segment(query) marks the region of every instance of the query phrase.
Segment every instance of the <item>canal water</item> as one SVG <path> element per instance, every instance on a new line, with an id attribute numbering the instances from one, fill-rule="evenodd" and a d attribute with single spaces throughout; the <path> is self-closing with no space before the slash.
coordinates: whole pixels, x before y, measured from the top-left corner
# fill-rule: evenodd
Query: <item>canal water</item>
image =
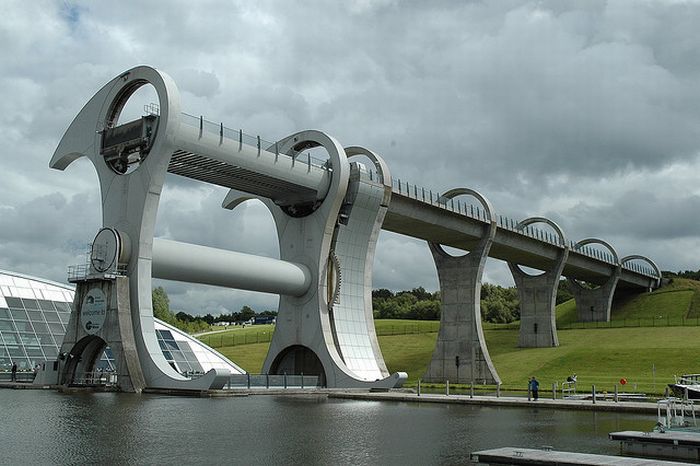
<path id="1" fill-rule="evenodd" d="M 358 465 L 363 464 L 469 464 L 469 454 L 474 451 L 505 446 L 538 447 L 549 445 L 557 449 L 589 453 L 618 454 L 619 445 L 606 439 L 608 432 L 622 430 L 650 430 L 655 420 L 653 416 L 622 413 L 602 413 L 562 410 L 340 400 L 311 395 L 286 397 L 266 395 L 228 398 L 197 398 L 106 393 L 78 394 L 60 394 L 52 391 L 0 390 L 0 464 L 246 464 Z"/>

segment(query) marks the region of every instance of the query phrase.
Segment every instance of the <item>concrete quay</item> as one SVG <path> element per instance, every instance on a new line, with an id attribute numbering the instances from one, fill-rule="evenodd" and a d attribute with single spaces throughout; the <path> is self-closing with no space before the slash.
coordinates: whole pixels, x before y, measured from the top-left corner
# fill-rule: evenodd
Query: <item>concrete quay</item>
<path id="1" fill-rule="evenodd" d="M 480 395 L 472 397 L 463 394 L 455 395 L 416 393 L 398 392 L 394 391 L 384 392 L 364 392 L 330 391 L 327 397 L 359 400 L 397 402 L 430 403 L 442 403 L 487 406 L 520 407 L 550 409 L 565 409 L 590 411 L 626 412 L 652 414 L 657 414 L 657 406 L 655 402 L 623 401 L 616 402 L 610 401 L 596 400 L 594 404 L 593 400 L 569 399 L 549 399 L 540 397 L 538 401 L 530 400 L 524 397 L 502 396 L 501 397 Z M 700 412 L 696 406 L 696 412 Z"/>
<path id="2" fill-rule="evenodd" d="M 551 465 L 555 466 L 568 465 L 586 465 L 597 466 L 601 465 L 616 466 L 679 466 L 687 463 L 649 459 L 592 454 L 547 450 L 542 450 L 512 447 L 505 447 L 496 449 L 473 452 L 470 459 L 478 464 L 499 465 L 535 465 L 542 466 Z"/>

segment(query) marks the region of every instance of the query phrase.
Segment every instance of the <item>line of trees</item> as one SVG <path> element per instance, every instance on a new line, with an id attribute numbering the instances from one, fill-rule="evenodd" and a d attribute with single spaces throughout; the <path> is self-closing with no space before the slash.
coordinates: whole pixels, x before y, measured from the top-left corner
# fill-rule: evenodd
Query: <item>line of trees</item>
<path id="1" fill-rule="evenodd" d="M 246 322 L 258 316 L 267 317 L 276 317 L 277 311 L 263 311 L 258 313 L 248 306 L 243 306 L 240 311 L 227 314 L 222 313 L 218 317 L 208 314 L 201 316 L 194 316 L 182 311 L 175 313 L 170 310 L 170 305 L 169 298 L 165 290 L 161 286 L 152 290 L 152 305 L 154 317 L 155 317 L 188 333 L 194 333 L 209 330 L 210 326 L 220 323 L 232 324 Z"/>
<path id="2" fill-rule="evenodd" d="M 399 319 L 440 320 L 440 292 L 429 293 L 422 286 L 411 290 L 395 292 L 387 289 L 378 289 L 372 291 L 374 316 L 377 319 Z M 520 318 L 519 299 L 516 287 L 506 287 L 485 283 L 481 289 L 481 311 L 482 317 L 486 322 L 497 323 L 510 323 Z M 566 280 L 560 280 L 555 304 L 559 304 L 573 298 L 568 288 Z"/>
<path id="3" fill-rule="evenodd" d="M 700 280 L 700 270 L 696 271 L 687 270 L 685 271 L 672 272 L 670 271 L 662 271 L 662 278 L 683 278 L 695 280 Z"/>
<path id="4" fill-rule="evenodd" d="M 384 288 L 373 290 L 372 295 L 374 319 L 385 319 L 440 320 L 440 291 L 428 292 L 422 286 L 411 290 L 395 292 Z M 229 324 L 247 322 L 256 317 L 275 317 L 278 312 L 269 310 L 257 312 L 248 306 L 243 306 L 239 312 L 223 313 L 216 317 L 211 314 L 195 316 L 182 311 L 174 313 L 170 310 L 168 295 L 162 287 L 153 289 L 153 308 L 154 316 L 186 332 L 193 333 L 208 330 L 210 326 L 219 323 Z M 506 287 L 485 283 L 481 287 L 481 312 L 483 321 L 494 323 L 510 323 L 520 318 L 518 290 L 514 287 Z M 566 280 L 560 280 L 556 301 L 558 305 L 572 298 Z M 684 273 L 700 275 L 700 271 Z"/>

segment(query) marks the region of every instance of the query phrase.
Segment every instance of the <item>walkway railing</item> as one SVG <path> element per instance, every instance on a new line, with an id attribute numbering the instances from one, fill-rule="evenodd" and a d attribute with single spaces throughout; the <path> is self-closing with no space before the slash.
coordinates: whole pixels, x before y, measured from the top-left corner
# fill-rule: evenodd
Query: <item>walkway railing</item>
<path id="1" fill-rule="evenodd" d="M 318 376 L 314 375 L 306 375 L 300 374 L 296 375 L 286 374 L 281 375 L 271 374 L 232 374 L 229 379 L 226 389 L 314 389 L 320 387 L 320 380 Z"/>
<path id="2" fill-rule="evenodd" d="M 103 385 L 107 386 L 116 385 L 117 381 L 117 376 L 116 372 L 94 371 L 87 372 L 75 377 L 71 385 L 85 385 L 89 386 L 94 385 Z"/>
<path id="3" fill-rule="evenodd" d="M 33 371 L 18 371 L 15 376 L 15 380 L 12 380 L 12 373 L 9 371 L 2 371 L 0 374 L 0 382 L 8 382 L 15 383 L 13 382 L 22 383 L 32 383 L 36 375 Z"/>

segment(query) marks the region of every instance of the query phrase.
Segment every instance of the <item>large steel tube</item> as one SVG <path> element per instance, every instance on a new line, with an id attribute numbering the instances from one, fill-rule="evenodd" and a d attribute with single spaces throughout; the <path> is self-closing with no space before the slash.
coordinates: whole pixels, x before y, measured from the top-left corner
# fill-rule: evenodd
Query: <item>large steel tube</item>
<path id="1" fill-rule="evenodd" d="M 153 243 L 152 256 L 152 276 L 158 278 L 193 283 L 198 283 L 240 289 L 296 296 L 301 296 L 307 291 L 311 283 L 311 273 L 305 265 L 264 257 L 191 244 L 156 238 Z"/>

